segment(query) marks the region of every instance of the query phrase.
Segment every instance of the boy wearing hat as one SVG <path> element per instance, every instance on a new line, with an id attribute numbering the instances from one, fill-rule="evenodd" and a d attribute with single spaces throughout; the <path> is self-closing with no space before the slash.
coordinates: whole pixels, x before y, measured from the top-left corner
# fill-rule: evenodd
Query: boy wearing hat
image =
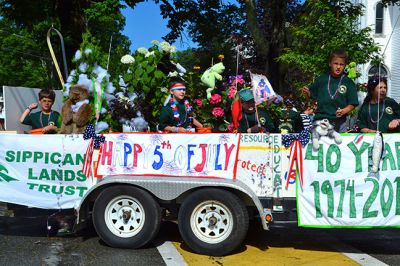
<path id="1" fill-rule="evenodd" d="M 265 110 L 259 109 L 256 113 L 256 108 L 253 93 L 251 89 L 243 89 L 239 91 L 239 96 L 242 103 L 242 117 L 240 121 L 239 120 L 239 125 L 238 132 L 243 133 L 249 133 L 270 132 L 274 132 L 275 127 L 272 121 Z"/>
<path id="2" fill-rule="evenodd" d="M 193 126 L 197 128 L 203 128 L 202 124 L 193 117 L 193 109 L 189 102 L 189 99 L 185 98 L 186 91 L 186 87 L 184 82 L 180 81 L 172 81 L 170 84 L 170 95 L 162 108 L 160 115 L 159 125 L 159 129 L 166 132 L 180 133 L 181 132 L 189 132 L 193 130 Z"/>

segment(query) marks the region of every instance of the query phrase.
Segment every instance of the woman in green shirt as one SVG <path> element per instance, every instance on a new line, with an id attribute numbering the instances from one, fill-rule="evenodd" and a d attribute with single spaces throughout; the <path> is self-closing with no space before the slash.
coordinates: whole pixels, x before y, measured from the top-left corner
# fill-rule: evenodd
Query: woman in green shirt
<path id="1" fill-rule="evenodd" d="M 385 77 L 375 76 L 368 79 L 367 90 L 367 95 L 360 109 L 358 118 L 359 120 L 359 127 L 363 133 L 372 133 L 378 130 L 384 133 L 392 132 L 400 132 L 400 105 L 396 101 L 391 98 L 387 97 L 387 80 Z"/>

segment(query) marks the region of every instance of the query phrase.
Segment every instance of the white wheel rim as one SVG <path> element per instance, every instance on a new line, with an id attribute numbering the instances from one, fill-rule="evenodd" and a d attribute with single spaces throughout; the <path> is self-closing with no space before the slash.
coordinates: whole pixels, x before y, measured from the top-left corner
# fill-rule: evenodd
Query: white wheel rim
<path id="1" fill-rule="evenodd" d="M 230 236 L 232 232 L 233 226 L 233 217 L 231 211 L 225 205 L 220 202 L 209 200 L 201 203 L 195 207 L 190 217 L 190 224 L 192 231 L 198 239 L 202 241 L 210 244 L 214 244 L 222 242 Z"/>
<path id="2" fill-rule="evenodd" d="M 123 195 L 117 197 L 110 201 L 106 207 L 104 216 L 106 225 L 111 232 L 118 237 L 127 238 L 137 235 L 142 229 L 144 225 L 145 219 L 145 214 L 144 209 L 140 202 L 136 199 L 129 196 Z"/>

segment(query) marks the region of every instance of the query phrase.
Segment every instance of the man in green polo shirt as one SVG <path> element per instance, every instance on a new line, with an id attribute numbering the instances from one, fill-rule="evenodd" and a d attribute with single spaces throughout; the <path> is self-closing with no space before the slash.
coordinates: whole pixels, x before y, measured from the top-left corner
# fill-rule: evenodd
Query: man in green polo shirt
<path id="1" fill-rule="evenodd" d="M 347 54 L 341 50 L 335 50 L 330 54 L 329 62 L 330 72 L 320 75 L 310 87 L 304 87 L 303 92 L 306 96 L 314 98 L 318 104 L 314 120 L 328 119 L 333 124 L 336 131 L 340 132 L 344 132 L 347 130 L 346 125 L 346 120 L 347 114 L 353 110 L 358 104 L 358 100 L 356 86 L 353 81 L 344 74 L 344 70 L 348 60 Z"/>

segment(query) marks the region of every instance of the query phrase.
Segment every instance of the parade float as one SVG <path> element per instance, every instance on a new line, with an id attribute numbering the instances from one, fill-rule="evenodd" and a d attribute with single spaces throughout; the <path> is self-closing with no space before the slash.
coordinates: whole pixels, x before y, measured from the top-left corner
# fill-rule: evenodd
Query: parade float
<path id="1" fill-rule="evenodd" d="M 135 102 L 148 103 L 153 109 L 142 109 L 143 113 L 154 117 L 167 93 L 165 82 L 168 75 L 179 75 L 183 70 L 166 74 L 158 69 L 165 52 L 170 53 L 174 48 L 165 44 L 154 43 L 151 49 L 138 49 L 137 54 L 124 56 L 120 62 L 127 65 L 127 74 L 119 79 L 119 86 L 114 86 L 106 70 L 92 59 L 97 57 L 95 47 L 82 47 L 73 58 L 78 67 L 71 72 L 64 85 L 66 97 L 75 84 L 85 85 L 88 89 L 93 112 L 92 125 L 87 126 L 84 134 L 58 134 L 48 135 L 0 134 L 0 201 L 44 209 L 74 209 L 76 214 L 75 230 L 93 224 L 98 234 L 104 242 L 113 247 L 136 248 L 143 246 L 156 236 L 162 219 L 176 220 L 183 239 L 194 252 L 212 255 L 225 255 L 235 250 L 246 236 L 250 219 L 258 219 L 265 230 L 277 222 L 297 222 L 298 226 L 326 228 L 347 227 L 355 228 L 396 227 L 400 226 L 400 169 L 400 144 L 398 134 L 384 134 L 378 146 L 375 134 L 344 134 L 332 136 L 319 131 L 317 139 L 310 140 L 311 135 L 308 130 L 297 134 L 271 134 L 267 133 L 247 134 L 227 131 L 235 125 L 224 122 L 230 116 L 224 114 L 222 97 L 215 96 L 211 87 L 203 91 L 204 100 L 193 99 L 198 108 L 208 103 L 202 110 L 208 110 L 214 122 L 214 133 L 165 133 L 155 130 L 151 132 Z M 233 106 L 241 78 L 237 75 L 231 78 L 224 96 L 230 98 Z M 263 81 L 258 93 L 268 101 L 276 101 L 269 84 Z M 142 94 L 135 93 L 132 87 L 141 87 Z M 154 55 L 158 58 L 153 64 L 147 64 Z M 158 89 L 149 89 L 153 81 Z M 142 82 L 147 78 L 150 83 Z"/>

